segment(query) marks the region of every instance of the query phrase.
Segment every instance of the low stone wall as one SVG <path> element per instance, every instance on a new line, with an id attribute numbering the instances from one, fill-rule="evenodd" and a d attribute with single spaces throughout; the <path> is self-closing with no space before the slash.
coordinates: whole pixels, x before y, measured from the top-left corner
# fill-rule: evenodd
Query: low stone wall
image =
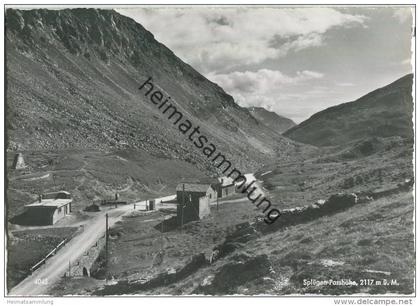
<path id="1" fill-rule="evenodd" d="M 106 239 L 104 234 L 93 246 L 80 257 L 76 260 L 70 263 L 70 270 L 66 272 L 65 277 L 84 276 L 91 276 L 91 269 L 97 258 L 98 258 L 101 251 L 105 246 Z"/>
<path id="2" fill-rule="evenodd" d="M 261 220 L 257 220 L 255 225 L 258 230 L 264 233 L 273 231 L 278 229 L 303 223 L 328 215 L 334 214 L 347 209 L 357 204 L 358 202 L 358 196 L 353 193 L 350 194 L 340 193 L 332 195 L 327 201 L 319 201 L 316 203 L 308 206 L 282 210 L 280 212 L 280 216 L 278 219 L 273 225 L 267 226 Z"/>

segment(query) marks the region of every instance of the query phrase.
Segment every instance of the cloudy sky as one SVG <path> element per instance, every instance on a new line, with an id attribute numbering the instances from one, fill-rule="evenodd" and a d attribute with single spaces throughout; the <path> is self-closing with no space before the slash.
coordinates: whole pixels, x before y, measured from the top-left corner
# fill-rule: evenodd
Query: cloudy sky
<path id="1" fill-rule="evenodd" d="M 154 34 L 155 38 L 166 45 L 178 56 L 212 81 L 217 83 L 233 96 L 238 104 L 245 106 L 262 106 L 292 119 L 296 122 L 301 122 L 316 112 L 330 106 L 354 100 L 370 91 L 387 84 L 412 71 L 411 64 L 411 38 L 412 18 L 411 9 L 407 7 L 278 7 L 274 8 L 242 7 L 177 7 L 154 7 L 118 9 L 119 12 L 134 19 Z"/>

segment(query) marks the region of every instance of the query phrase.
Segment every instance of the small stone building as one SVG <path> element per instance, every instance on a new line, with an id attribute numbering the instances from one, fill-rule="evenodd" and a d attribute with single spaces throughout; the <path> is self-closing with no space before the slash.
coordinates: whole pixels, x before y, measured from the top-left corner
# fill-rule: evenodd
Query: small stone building
<path id="1" fill-rule="evenodd" d="M 41 195 L 38 201 L 34 203 L 25 206 L 26 210 L 26 216 L 31 219 L 31 224 L 44 225 L 50 225 L 54 224 L 58 221 L 63 218 L 67 215 L 71 213 L 71 207 L 72 199 L 70 193 L 63 191 L 49 193 Z"/>
<path id="2" fill-rule="evenodd" d="M 217 197 L 217 192 L 212 188 L 211 184 L 207 183 L 179 183 L 176 189 L 177 195 L 177 218 L 178 224 L 184 224 L 187 222 L 192 221 L 199 220 L 210 214 L 210 202 Z"/>
<path id="3" fill-rule="evenodd" d="M 217 191 L 218 197 L 221 198 L 231 195 L 235 193 L 236 193 L 236 187 L 232 178 L 226 177 L 222 177 L 218 178 L 219 183 Z"/>

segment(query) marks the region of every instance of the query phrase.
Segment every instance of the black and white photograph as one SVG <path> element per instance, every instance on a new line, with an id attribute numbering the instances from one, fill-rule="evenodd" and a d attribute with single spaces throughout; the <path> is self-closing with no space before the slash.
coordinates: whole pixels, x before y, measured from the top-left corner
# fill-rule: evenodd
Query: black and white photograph
<path id="1" fill-rule="evenodd" d="M 238 303 L 237 297 L 250 298 L 252 303 L 263 303 L 262 297 L 274 297 L 276 305 L 292 302 L 294 298 L 332 304 L 371 304 L 367 298 L 383 298 L 384 304 L 411 305 L 415 300 L 416 251 L 415 244 L 415 18 L 415 4 L 182 4 L 172 4 L 4 4 L 4 102 L 3 106 L 4 298 L 8 304 L 29 304 L 76 303 L 75 296 L 97 304 L 96 298 L 117 298 L 122 305 L 127 299 L 139 306 L 146 297 L 166 297 L 165 303 L 187 296 L 191 303 L 202 302 L 193 298 L 234 297 L 227 302 Z"/>

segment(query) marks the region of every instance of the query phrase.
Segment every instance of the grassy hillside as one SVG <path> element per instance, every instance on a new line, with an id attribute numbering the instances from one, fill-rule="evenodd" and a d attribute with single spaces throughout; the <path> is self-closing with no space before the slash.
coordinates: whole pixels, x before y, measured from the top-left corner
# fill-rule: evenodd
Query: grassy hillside
<path id="1" fill-rule="evenodd" d="M 345 144 L 349 142 L 367 137 L 379 136 L 378 137 L 400 136 L 409 138 L 413 138 L 413 125 L 412 121 L 413 105 L 412 91 L 413 75 L 409 74 L 386 86 L 376 90 L 364 96 L 353 102 L 345 103 L 324 110 L 315 114 L 305 121 L 285 132 L 284 135 L 294 140 L 304 143 L 320 146 L 327 146 Z"/>

